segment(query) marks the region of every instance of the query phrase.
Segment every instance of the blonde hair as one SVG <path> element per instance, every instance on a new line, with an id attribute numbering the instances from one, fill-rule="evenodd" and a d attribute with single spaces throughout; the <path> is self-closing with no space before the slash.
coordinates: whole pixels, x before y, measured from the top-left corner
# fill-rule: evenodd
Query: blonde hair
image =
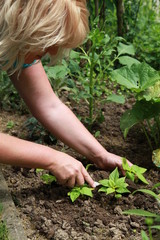
<path id="1" fill-rule="evenodd" d="M 88 12 L 86 6 L 86 0 L 16 0 L 0 0 L 0 64 L 2 70 L 8 70 L 12 73 L 21 69 L 24 62 L 24 59 L 27 54 L 39 51 L 44 51 L 45 52 L 48 47 L 55 46 L 57 47 L 62 55 L 65 49 L 74 48 L 81 44 L 85 39 L 89 29 L 88 26 Z M 57 59 L 57 56 L 53 57 Z"/>

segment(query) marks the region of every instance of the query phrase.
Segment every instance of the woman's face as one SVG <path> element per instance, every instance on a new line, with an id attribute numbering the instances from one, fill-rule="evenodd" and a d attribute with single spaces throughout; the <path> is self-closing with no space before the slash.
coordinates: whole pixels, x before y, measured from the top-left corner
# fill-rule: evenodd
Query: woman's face
<path id="1" fill-rule="evenodd" d="M 58 47 L 52 46 L 54 47 L 50 47 L 45 50 L 47 51 L 39 52 L 41 51 L 37 52 L 29 53 L 25 58 L 25 64 L 31 64 L 34 60 L 38 60 L 42 58 L 46 53 L 49 53 L 51 55 L 56 55 L 58 51 Z"/>

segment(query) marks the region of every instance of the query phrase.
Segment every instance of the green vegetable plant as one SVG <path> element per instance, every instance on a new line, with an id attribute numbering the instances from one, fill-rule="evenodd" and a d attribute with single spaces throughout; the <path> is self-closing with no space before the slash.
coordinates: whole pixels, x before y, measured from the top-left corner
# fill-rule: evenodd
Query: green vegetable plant
<path id="1" fill-rule="evenodd" d="M 160 223 L 160 215 L 158 214 L 153 213 L 145 210 L 139 209 L 129 209 L 131 210 L 124 211 L 123 214 L 135 215 L 144 217 L 145 218 L 145 222 L 148 227 L 148 234 L 144 231 L 142 229 L 141 234 L 142 240 L 153 240 L 152 231 L 152 229 L 155 229 L 160 230 L 160 225 L 157 225 L 157 223 Z M 149 238 L 148 236 L 149 234 Z"/>
<path id="2" fill-rule="evenodd" d="M 8 121 L 7 125 L 6 126 L 7 129 L 13 129 L 15 125 L 16 124 L 12 121 Z"/>
<path id="3" fill-rule="evenodd" d="M 78 80 L 77 82 L 76 80 L 74 85 L 72 81 L 73 91 L 71 91 L 71 95 L 76 101 L 80 101 L 82 99 L 87 102 L 89 109 L 89 115 L 85 119 L 85 121 L 91 129 L 92 124 L 97 120 L 101 123 L 104 119 L 102 109 L 105 103 L 112 101 L 120 103 L 124 103 L 124 96 L 120 95 L 117 95 L 115 91 L 113 93 L 113 84 L 108 81 L 108 75 L 113 69 L 117 61 L 134 63 L 138 61 L 131 57 L 129 57 L 136 53 L 132 44 L 122 43 L 121 41 L 125 42 L 124 38 L 118 37 L 112 39 L 103 31 L 97 26 L 98 22 L 97 18 L 92 25 L 91 30 L 88 36 L 84 45 L 80 47 L 77 53 L 75 60 L 81 67 L 81 71 L 78 67 L 74 78 Z M 76 88 L 80 90 L 78 92 Z"/>
<path id="4" fill-rule="evenodd" d="M 122 116 L 120 122 L 120 127 L 122 131 L 125 139 L 129 131 L 134 125 L 139 125 L 141 129 L 144 133 L 148 142 L 149 146 L 152 151 L 156 148 L 160 147 L 160 77 L 159 72 L 154 69 L 145 62 L 141 63 L 138 63 L 134 63 L 127 65 L 115 70 L 111 74 L 111 80 L 115 81 L 126 89 L 128 94 L 133 97 L 134 96 L 136 100 L 131 109 L 127 110 Z M 159 160 L 157 164 L 159 164 Z"/>
<path id="5" fill-rule="evenodd" d="M 93 188 L 90 187 L 86 184 L 82 185 L 84 186 L 75 186 L 69 193 L 68 191 L 68 196 L 69 196 L 72 202 L 73 202 L 80 196 L 84 196 L 84 195 L 86 196 L 93 197 L 93 192 L 92 194 Z"/>
<path id="6" fill-rule="evenodd" d="M 144 176 L 143 177 L 143 172 L 144 174 L 147 170 L 147 169 L 140 167 L 136 165 L 129 166 L 129 164 L 127 162 L 126 158 L 122 158 L 122 164 L 124 171 L 125 169 L 126 177 L 134 182 L 135 181 L 137 181 L 137 178 L 143 182 L 143 183 L 148 184 L 148 183 Z"/>
<path id="7" fill-rule="evenodd" d="M 99 181 L 100 185 L 102 185 L 102 186 L 99 190 L 99 192 L 105 192 L 107 195 L 110 194 L 114 193 L 114 195 L 116 198 L 120 198 L 121 197 L 123 193 L 127 193 L 131 192 L 127 189 L 128 184 L 125 181 L 125 177 L 123 177 L 119 178 L 119 173 L 117 168 L 115 168 L 115 170 L 109 175 L 109 179 L 104 179 Z"/>
<path id="8" fill-rule="evenodd" d="M 40 177 L 44 183 L 48 185 L 52 183 L 52 182 L 56 182 L 57 181 L 55 176 L 47 173 L 45 173 L 40 176 Z M 36 169 L 36 173 L 42 172 L 45 170 L 41 169 Z"/>

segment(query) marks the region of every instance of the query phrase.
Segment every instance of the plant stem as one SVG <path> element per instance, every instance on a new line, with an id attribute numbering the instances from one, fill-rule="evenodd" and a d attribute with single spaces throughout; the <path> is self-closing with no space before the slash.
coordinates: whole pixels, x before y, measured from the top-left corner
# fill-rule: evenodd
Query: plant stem
<path id="1" fill-rule="evenodd" d="M 148 227 L 150 240 L 153 240 L 152 235 L 151 227 L 149 225 Z"/>
<path id="2" fill-rule="evenodd" d="M 143 131 L 146 137 L 151 150 L 153 151 L 153 147 L 152 146 L 151 141 L 144 126 L 143 122 L 142 121 L 141 126 Z"/>
<path id="3" fill-rule="evenodd" d="M 146 121 L 149 128 L 151 132 L 155 142 L 157 148 L 158 144 L 158 141 L 156 137 L 155 130 L 154 132 L 153 128 L 150 123 L 148 119 Z"/>
<path id="4" fill-rule="evenodd" d="M 93 94 L 94 84 L 93 74 L 94 64 L 94 51 L 95 53 L 94 48 L 92 45 L 92 56 L 90 68 L 90 76 L 89 80 L 90 82 L 89 91 L 90 95 L 89 100 L 89 114 L 90 126 L 89 126 L 90 128 L 93 122 L 93 103 L 94 95 L 93 97 L 94 93 Z"/>

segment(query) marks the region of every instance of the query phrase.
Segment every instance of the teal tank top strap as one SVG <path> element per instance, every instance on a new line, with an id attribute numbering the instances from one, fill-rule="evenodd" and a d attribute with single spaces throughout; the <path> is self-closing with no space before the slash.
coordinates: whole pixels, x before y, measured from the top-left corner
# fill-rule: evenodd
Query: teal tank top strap
<path id="1" fill-rule="evenodd" d="M 38 61 L 36 60 L 35 60 L 30 64 L 25 64 L 27 63 L 23 64 L 22 68 L 24 69 L 29 67 L 33 65 Z"/>

